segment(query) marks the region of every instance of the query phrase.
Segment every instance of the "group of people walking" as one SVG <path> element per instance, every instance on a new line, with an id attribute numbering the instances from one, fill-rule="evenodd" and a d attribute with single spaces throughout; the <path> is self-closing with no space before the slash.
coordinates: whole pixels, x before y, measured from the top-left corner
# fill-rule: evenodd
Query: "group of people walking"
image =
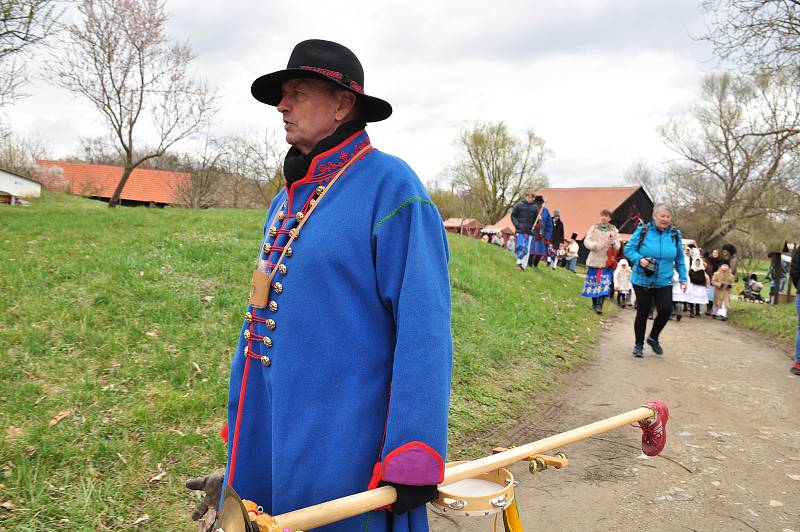
<path id="1" fill-rule="evenodd" d="M 515 228 L 515 235 L 509 238 L 507 246 L 517 257 L 516 263 L 520 271 L 525 271 L 528 266 L 537 267 L 543 258 L 549 267 L 554 269 L 560 264 L 574 273 L 578 257 L 579 246 L 576 240 L 577 234 L 573 233 L 570 238 L 565 240 L 564 227 L 559 211 L 555 210 L 552 214 L 544 205 L 544 197 L 536 194 L 531 189 L 525 192 L 523 200 L 514 205 L 511 215 L 511 221 Z"/>

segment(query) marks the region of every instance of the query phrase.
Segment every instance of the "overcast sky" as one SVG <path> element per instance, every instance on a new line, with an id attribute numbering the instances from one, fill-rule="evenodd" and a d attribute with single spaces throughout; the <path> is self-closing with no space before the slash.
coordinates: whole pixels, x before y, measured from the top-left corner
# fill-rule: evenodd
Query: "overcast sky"
<path id="1" fill-rule="evenodd" d="M 654 165 L 672 156 L 659 140 L 656 129 L 671 115 L 685 111 L 698 96 L 700 79 L 716 69 L 708 46 L 691 38 L 704 32 L 706 21 L 695 0 L 573 0 L 565 3 L 528 0 L 394 2 L 272 1 L 168 0 L 170 38 L 190 41 L 197 56 L 193 67 L 220 91 L 221 109 L 212 132 L 219 135 L 243 133 L 269 125 L 281 127 L 280 114 L 250 97 L 250 83 L 259 75 L 284 68 L 294 44 L 309 37 L 338 41 L 354 51 L 365 68 L 365 92 L 388 100 L 395 110 L 391 118 L 367 127 L 375 147 L 406 159 L 427 184 L 439 179 L 445 166 L 454 158 L 453 140 L 462 124 L 477 120 L 504 120 L 515 134 L 531 128 L 544 139 L 552 152 L 543 169 L 552 186 L 608 186 L 621 184 L 626 170 L 638 159 Z M 79 138 L 103 135 L 105 130 L 98 112 L 82 100 L 41 81 L 26 90 L 32 95 L 6 111 L 11 127 L 20 134 L 41 136 L 56 157 L 78 152 Z"/>

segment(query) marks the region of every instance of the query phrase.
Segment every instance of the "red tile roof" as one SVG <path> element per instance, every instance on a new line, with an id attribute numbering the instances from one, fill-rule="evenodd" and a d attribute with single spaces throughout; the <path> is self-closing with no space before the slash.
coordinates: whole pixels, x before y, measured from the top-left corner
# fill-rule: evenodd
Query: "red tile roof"
<path id="1" fill-rule="evenodd" d="M 480 228 L 484 226 L 476 219 L 472 218 L 463 219 L 458 218 L 449 218 L 442 223 L 447 228 Z"/>
<path id="2" fill-rule="evenodd" d="M 568 188 L 546 188 L 537 190 L 535 194 L 544 196 L 545 205 L 552 214 L 555 210 L 559 211 L 561 220 L 564 225 L 564 237 L 569 237 L 573 232 L 578 234 L 578 240 L 582 240 L 590 227 L 599 220 L 599 212 L 603 209 L 613 211 L 638 190 L 639 186 L 630 186 L 626 187 L 590 187 Z M 514 231 L 510 212 L 494 225 L 500 228 L 509 228 Z"/>
<path id="3" fill-rule="evenodd" d="M 165 204 L 185 204 L 178 191 L 190 185 L 190 174 L 184 173 L 140 168 L 136 168 L 132 172 L 121 193 L 120 199 Z M 70 192 L 78 195 L 105 198 L 111 197 L 123 173 L 123 167 L 73 162 L 39 160 L 36 165 L 43 168 L 58 167 L 63 169 L 64 177 L 68 180 Z"/>

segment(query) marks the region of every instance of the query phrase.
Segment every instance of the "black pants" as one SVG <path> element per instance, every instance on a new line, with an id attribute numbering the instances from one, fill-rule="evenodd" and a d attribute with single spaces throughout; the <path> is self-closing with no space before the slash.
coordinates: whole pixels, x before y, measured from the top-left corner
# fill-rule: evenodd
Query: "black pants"
<path id="1" fill-rule="evenodd" d="M 634 325 L 635 337 L 635 343 L 643 346 L 648 316 L 653 306 L 655 306 L 657 313 L 650 334 L 651 337 L 657 340 L 664 327 L 669 320 L 672 309 L 672 285 L 658 288 L 648 288 L 633 284 L 633 288 L 636 294 L 637 300 L 637 311 Z"/>
<path id="2" fill-rule="evenodd" d="M 541 255 L 535 255 L 531 254 L 530 256 L 529 254 L 529 266 L 538 267 L 538 265 L 542 257 Z"/>

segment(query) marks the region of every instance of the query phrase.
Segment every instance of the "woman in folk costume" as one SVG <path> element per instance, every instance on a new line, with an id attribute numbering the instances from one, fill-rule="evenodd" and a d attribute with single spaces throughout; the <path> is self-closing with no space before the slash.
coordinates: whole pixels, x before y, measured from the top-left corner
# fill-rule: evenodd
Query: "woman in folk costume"
<path id="1" fill-rule="evenodd" d="M 254 97 L 281 112 L 289 150 L 283 165 L 287 184 L 274 198 L 267 214 L 249 299 L 231 366 L 226 437 L 229 450 L 224 482 L 272 516 L 389 484 L 395 487 L 399 496 L 389 509 L 369 512 L 316 529 L 321 531 L 426 532 L 428 528 L 426 502 L 436 497 L 436 485 L 443 480 L 452 358 L 447 240 L 439 213 L 412 169 L 402 160 L 373 148 L 364 126 L 388 118 L 393 110 L 386 101 L 364 94 L 364 75 L 360 62 L 348 48 L 330 41 L 308 40 L 295 46 L 286 69 L 259 77 L 250 88 Z"/>
<path id="2" fill-rule="evenodd" d="M 631 275 L 632 271 L 626 258 L 621 258 L 614 272 L 614 289 L 617 294 L 617 302 L 620 307 L 626 307 L 632 287 L 631 280 Z"/>
<path id="3" fill-rule="evenodd" d="M 699 253 L 693 253 L 688 275 L 689 279 L 689 284 L 687 289 L 688 301 L 690 305 L 689 316 L 691 318 L 700 317 L 703 310 L 708 300 L 708 287 L 710 284 L 710 279 L 706 271 L 706 266 Z"/>
<path id="4" fill-rule="evenodd" d="M 673 315 L 677 322 L 681 320 L 683 311 L 688 310 L 689 298 L 689 292 L 687 287 L 685 291 L 681 285 L 679 272 L 676 268 L 673 273 L 673 291 L 672 295 L 673 307 Z M 683 261 L 684 263 L 684 272 L 688 271 L 691 262 L 690 260 L 691 248 L 688 247 L 684 249 Z"/>
<path id="5" fill-rule="evenodd" d="M 540 195 L 536 195 L 534 199 L 534 203 L 538 208 L 538 215 L 533 228 L 533 239 L 530 252 L 531 258 L 531 263 L 534 267 L 538 267 L 540 260 L 547 257 L 554 227 L 552 218 L 548 210 L 544 205 L 544 198 Z"/>
<path id="6" fill-rule="evenodd" d="M 600 221 L 589 228 L 584 239 L 584 245 L 590 252 L 586 261 L 588 268 L 584 287 L 581 296 L 592 298 L 592 308 L 598 314 L 602 314 L 602 308 L 606 297 L 611 294 L 614 273 L 617 263 L 617 254 L 620 247 L 619 234 L 617 228 L 610 223 L 612 214 L 609 210 L 605 209 L 600 212 Z"/>
<path id="7" fill-rule="evenodd" d="M 712 284 L 715 288 L 714 295 L 714 307 L 712 311 L 712 316 L 715 320 L 718 316 L 723 321 L 727 320 L 728 309 L 730 304 L 730 293 L 734 283 L 735 279 L 729 264 L 723 263 L 714 275 L 712 279 Z"/>

